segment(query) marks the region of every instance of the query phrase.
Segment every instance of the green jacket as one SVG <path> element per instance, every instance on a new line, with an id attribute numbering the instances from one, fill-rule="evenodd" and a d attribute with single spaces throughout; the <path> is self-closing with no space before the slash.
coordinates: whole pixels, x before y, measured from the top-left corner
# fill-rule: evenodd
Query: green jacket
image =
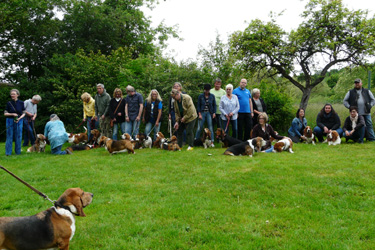
<path id="1" fill-rule="evenodd" d="M 105 89 L 101 95 L 97 94 L 95 96 L 95 114 L 98 118 L 104 114 L 105 116 L 109 116 L 108 112 L 109 110 L 109 105 L 111 98 L 109 94 L 107 93 Z"/>
<path id="2" fill-rule="evenodd" d="M 191 122 L 197 118 L 198 117 L 196 109 L 192 100 L 190 96 L 186 94 L 182 94 L 181 92 L 182 101 L 182 105 L 184 114 L 185 123 L 187 123 Z M 182 118 L 180 112 L 178 105 L 178 101 L 175 101 L 174 104 L 176 120 L 176 122 L 180 122 Z"/>

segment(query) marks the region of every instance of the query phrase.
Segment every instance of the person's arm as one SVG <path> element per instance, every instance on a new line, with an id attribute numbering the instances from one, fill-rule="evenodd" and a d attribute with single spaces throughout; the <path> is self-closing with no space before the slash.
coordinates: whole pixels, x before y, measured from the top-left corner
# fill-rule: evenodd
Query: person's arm
<path id="1" fill-rule="evenodd" d="M 375 106 L 375 99 L 373 93 L 369 90 L 370 104 L 371 107 Z"/>
<path id="2" fill-rule="evenodd" d="M 249 99 L 250 110 L 252 118 L 254 115 L 253 107 L 251 97 Z"/>
<path id="3" fill-rule="evenodd" d="M 268 124 L 269 134 L 274 138 L 278 140 L 280 140 L 284 138 L 284 136 L 283 136 L 276 134 L 271 125 Z"/>
<path id="4" fill-rule="evenodd" d="M 125 114 L 126 122 L 127 122 L 131 121 L 129 120 L 128 111 L 128 103 L 126 103 L 125 106 Z"/>
<path id="5" fill-rule="evenodd" d="M 336 129 L 340 128 L 341 124 L 341 121 L 338 115 L 339 114 L 335 114 L 335 118 L 334 116 L 335 122 L 332 128 L 330 129 L 333 130 L 338 130 Z"/>
<path id="6" fill-rule="evenodd" d="M 160 119 L 162 114 L 162 109 L 158 109 L 158 113 L 157 120 L 156 119 L 155 125 L 158 126 L 159 124 Z"/>
<path id="7" fill-rule="evenodd" d="M 136 119 L 138 121 L 140 121 L 143 109 L 143 104 L 144 103 L 140 104 L 139 111 L 138 115 Z"/>
<path id="8" fill-rule="evenodd" d="M 144 108 L 142 116 L 142 122 L 145 123 L 145 116 L 147 104 L 147 100 L 144 105 Z"/>
<path id="9" fill-rule="evenodd" d="M 343 103 L 346 108 L 349 108 L 350 107 L 349 102 L 350 91 L 348 91 L 344 98 Z"/>
<path id="10" fill-rule="evenodd" d="M 301 137 L 301 135 L 298 128 L 298 120 L 295 120 L 299 118 L 294 118 L 292 122 L 292 128 L 295 134 L 297 134 L 298 137 Z"/>

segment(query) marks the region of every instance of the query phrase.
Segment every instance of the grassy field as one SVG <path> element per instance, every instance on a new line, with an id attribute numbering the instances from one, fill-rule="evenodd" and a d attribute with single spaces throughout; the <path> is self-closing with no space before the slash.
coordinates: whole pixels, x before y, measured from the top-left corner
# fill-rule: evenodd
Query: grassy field
<path id="1" fill-rule="evenodd" d="M 86 217 L 76 219 L 77 231 L 71 243 L 71 249 L 373 249 L 375 244 L 375 182 L 375 143 L 355 144 L 344 144 L 336 146 L 321 144 L 315 146 L 298 144 L 294 148 L 295 154 L 286 153 L 274 154 L 258 153 L 253 158 L 224 156 L 221 148 L 208 149 L 196 148 L 192 151 L 170 152 L 153 149 L 138 150 L 135 155 L 122 154 L 110 156 L 103 148 L 82 152 L 69 156 L 53 156 L 47 152 L 43 154 L 22 154 L 18 156 L 5 157 L 4 142 L 0 146 L 0 164 L 55 200 L 66 188 L 79 187 L 94 194 L 93 203 L 85 209 Z M 50 202 L 44 200 L 3 170 L 0 174 L 0 216 L 24 216 L 34 214 L 51 206 Z"/>

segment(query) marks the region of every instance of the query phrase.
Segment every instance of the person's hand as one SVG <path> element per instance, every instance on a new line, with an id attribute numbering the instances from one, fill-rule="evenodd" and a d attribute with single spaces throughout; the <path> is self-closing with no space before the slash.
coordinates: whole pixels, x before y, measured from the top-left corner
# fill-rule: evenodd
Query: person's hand
<path id="1" fill-rule="evenodd" d="M 213 118 L 214 120 L 216 116 L 216 115 L 214 112 L 212 116 Z"/>
<path id="2" fill-rule="evenodd" d="M 140 121 L 140 116 L 137 116 L 136 119 L 136 121 Z"/>
<path id="3" fill-rule="evenodd" d="M 329 129 L 326 127 L 324 127 L 324 133 L 327 134 L 329 133 Z"/>
<path id="4" fill-rule="evenodd" d="M 176 122 L 174 126 L 174 129 L 177 130 L 178 130 L 179 126 L 178 122 Z"/>
<path id="5" fill-rule="evenodd" d="M 19 115 L 17 113 L 13 113 L 13 116 L 16 117 Z"/>
<path id="6" fill-rule="evenodd" d="M 229 117 L 232 117 L 233 115 L 232 111 L 230 114 L 229 112 Z"/>
<path id="7" fill-rule="evenodd" d="M 306 138 L 303 134 L 300 138 L 305 141 L 306 139 Z"/>
<path id="8" fill-rule="evenodd" d="M 184 116 L 181 120 L 182 123 L 185 123 L 185 119 Z"/>
<path id="9" fill-rule="evenodd" d="M 345 131 L 345 135 L 348 136 L 350 136 L 350 133 L 347 131 Z"/>
<path id="10" fill-rule="evenodd" d="M 171 114 L 169 114 L 168 117 L 169 120 L 171 120 Z"/>
<path id="11" fill-rule="evenodd" d="M 113 122 L 116 122 L 116 118 L 115 119 L 114 117 Z"/>
<path id="12" fill-rule="evenodd" d="M 82 119 L 83 122 L 87 121 L 85 120 L 87 119 Z"/>
<path id="13" fill-rule="evenodd" d="M 159 122 L 156 122 L 155 125 L 155 127 L 158 127 L 159 126 Z"/>
<path id="14" fill-rule="evenodd" d="M 121 112 L 120 112 L 116 115 L 118 116 L 122 116 Z"/>
<path id="15" fill-rule="evenodd" d="M 202 116 L 200 112 L 199 115 L 199 119 L 202 120 Z"/>
<path id="16" fill-rule="evenodd" d="M 251 117 L 254 117 L 254 112 L 252 112 L 251 115 Z"/>
<path id="17" fill-rule="evenodd" d="M 130 121 L 129 117 L 126 117 L 126 122 L 130 122 Z"/>
<path id="18" fill-rule="evenodd" d="M 105 117 L 105 115 L 102 115 L 101 118 L 103 121 Z"/>

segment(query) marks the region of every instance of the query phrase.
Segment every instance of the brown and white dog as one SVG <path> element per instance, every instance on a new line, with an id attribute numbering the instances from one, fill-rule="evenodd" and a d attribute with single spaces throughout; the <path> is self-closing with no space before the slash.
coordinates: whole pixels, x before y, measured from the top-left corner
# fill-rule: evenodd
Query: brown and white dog
<path id="1" fill-rule="evenodd" d="M 76 144 L 85 143 L 88 141 L 87 129 L 88 128 L 84 127 L 85 131 L 85 133 L 71 134 L 69 135 L 68 142 L 72 144 Z"/>
<path id="2" fill-rule="evenodd" d="M 79 188 L 69 188 L 58 199 L 54 206 L 44 211 L 32 216 L 24 217 L 0 217 L 0 249 L 25 249 L 32 250 L 53 248 L 66 250 L 69 249 L 69 242 L 73 237 L 76 229 L 75 222 L 75 216 L 85 217 L 87 215 L 83 212 L 83 208 L 87 206 L 92 202 L 93 194 L 86 192 Z"/>
<path id="3" fill-rule="evenodd" d="M 327 138 L 325 142 L 328 142 L 328 145 L 336 145 L 341 144 L 341 139 L 337 131 L 336 130 L 332 130 L 331 132 L 327 134 Z"/>
<path id="4" fill-rule="evenodd" d="M 305 143 L 307 144 L 311 144 L 315 145 L 316 140 L 315 138 L 315 134 L 314 136 L 313 131 L 310 126 L 306 126 L 303 132 L 303 134 L 305 137 L 306 138 Z"/>
<path id="5" fill-rule="evenodd" d="M 277 152 L 288 151 L 291 153 L 294 153 L 292 149 L 293 147 L 293 143 L 291 139 L 287 137 L 285 137 L 277 142 L 274 146 L 273 152 Z"/>
<path id="6" fill-rule="evenodd" d="M 240 140 L 230 136 L 226 134 L 224 130 L 220 128 L 217 128 L 216 133 L 216 138 L 222 143 L 222 147 L 226 147 L 225 148 L 238 144 L 243 142 Z"/>
<path id="7" fill-rule="evenodd" d="M 28 148 L 27 151 L 28 152 L 45 152 L 45 148 L 47 143 L 46 140 L 45 136 L 42 134 L 38 134 L 36 139 L 34 145 Z"/>
<path id="8" fill-rule="evenodd" d="M 153 144 L 153 147 L 159 148 L 163 149 L 163 145 L 165 141 L 166 143 L 166 139 L 162 132 L 158 132 L 156 136 L 156 139 Z"/>
<path id="9" fill-rule="evenodd" d="M 92 137 L 90 141 L 89 140 L 89 145 L 93 145 L 91 146 L 96 147 L 98 146 L 102 135 L 101 134 L 99 130 L 98 129 L 95 129 L 91 130 Z"/>
<path id="10" fill-rule="evenodd" d="M 177 141 L 177 137 L 173 135 L 170 140 L 171 141 L 165 142 L 163 144 L 163 148 L 164 150 L 173 151 L 181 151 L 181 148 L 179 146 Z"/>
<path id="11" fill-rule="evenodd" d="M 130 153 L 135 154 L 133 147 L 133 145 L 130 139 L 119 140 L 113 140 L 104 136 L 102 136 L 100 141 L 99 143 L 100 147 L 102 145 L 104 145 L 106 149 L 111 155 L 117 153 L 128 152 L 130 155 Z M 126 135 L 130 138 L 130 135 L 126 133 Z"/>
<path id="12" fill-rule="evenodd" d="M 247 155 L 251 157 L 253 156 L 254 152 L 260 152 L 262 147 L 266 145 L 266 141 L 262 138 L 261 137 L 258 137 L 254 138 L 238 144 L 236 144 L 228 148 L 224 153 L 224 155 L 229 155 L 233 156 L 242 155 Z"/>
<path id="13" fill-rule="evenodd" d="M 211 131 L 207 128 L 206 127 L 203 131 L 201 138 L 198 138 L 194 140 L 193 145 L 196 146 L 202 146 L 206 149 L 208 148 L 206 147 L 211 147 L 212 142 L 212 138 Z"/>

